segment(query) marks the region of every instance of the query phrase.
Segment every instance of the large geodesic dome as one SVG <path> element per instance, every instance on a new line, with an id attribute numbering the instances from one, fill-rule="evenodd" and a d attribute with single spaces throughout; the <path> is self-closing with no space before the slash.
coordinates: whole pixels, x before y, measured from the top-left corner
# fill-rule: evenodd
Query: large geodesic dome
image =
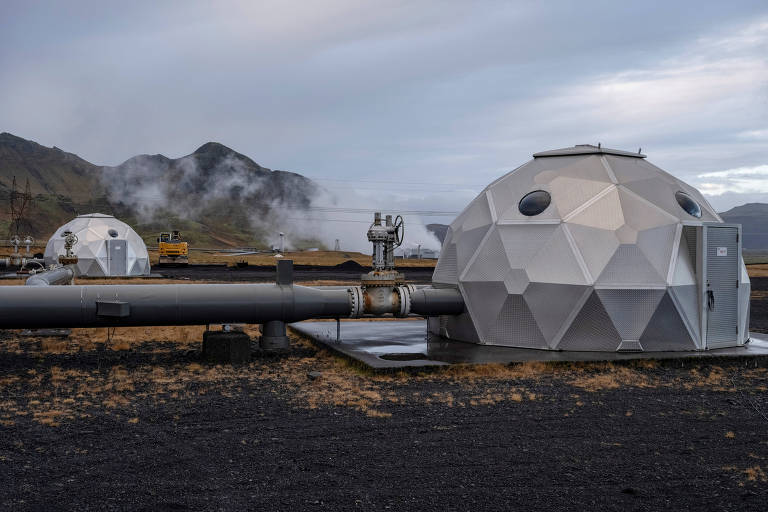
<path id="1" fill-rule="evenodd" d="M 150 271 L 149 257 L 143 240 L 129 225 L 109 215 L 94 213 L 79 216 L 57 229 L 47 243 L 44 255 L 46 265 L 57 263 L 59 255 L 65 255 L 65 241 L 64 232 L 71 231 L 79 240 L 72 250 L 78 258 L 75 274 L 85 276 L 117 276 L 148 275 Z"/>
<path id="2" fill-rule="evenodd" d="M 645 155 L 586 145 L 534 154 L 534 159 L 491 183 L 451 224 L 432 280 L 436 287 L 459 287 L 467 308 L 461 316 L 430 319 L 430 331 L 445 338 L 485 344 L 541 349 L 579 351 L 655 351 L 698 350 L 743 344 L 748 337 L 749 281 L 741 255 L 740 225 L 726 225 L 697 190 L 645 160 Z"/>

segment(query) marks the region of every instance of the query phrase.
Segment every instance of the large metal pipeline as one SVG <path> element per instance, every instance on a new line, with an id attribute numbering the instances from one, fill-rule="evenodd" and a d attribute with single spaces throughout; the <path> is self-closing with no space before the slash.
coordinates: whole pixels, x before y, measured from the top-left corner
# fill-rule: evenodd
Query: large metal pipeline
<path id="1" fill-rule="evenodd" d="M 217 323 L 262 323 L 273 320 L 291 322 L 313 318 L 332 318 L 349 316 L 350 310 L 349 293 L 344 290 L 322 290 L 301 286 L 285 286 L 270 284 L 200 284 L 166 285 L 94 285 L 72 286 L 0 286 L 0 328 L 89 327 L 154 325 L 199 325 Z"/>
<path id="2" fill-rule="evenodd" d="M 189 284 L 175 285 L 158 285 L 9 286 L 0 287 L 0 328 L 96 327 L 113 326 L 198 325 L 220 323 L 243 323 L 256 324 L 272 321 L 293 322 L 315 318 L 338 318 L 388 314 L 404 316 L 412 313 L 425 316 L 461 313 L 465 307 L 459 290 L 426 288 L 398 287 L 395 294 L 398 298 L 387 309 L 375 304 L 371 309 L 359 306 L 372 301 L 364 299 L 368 292 L 358 286 L 341 289 L 321 289 L 296 285 L 264 284 Z"/>
<path id="3" fill-rule="evenodd" d="M 425 287 L 410 290 L 410 312 L 416 314 L 423 316 L 458 315 L 462 313 L 465 307 L 463 299 L 459 290 L 454 288 L 440 288 Z"/>

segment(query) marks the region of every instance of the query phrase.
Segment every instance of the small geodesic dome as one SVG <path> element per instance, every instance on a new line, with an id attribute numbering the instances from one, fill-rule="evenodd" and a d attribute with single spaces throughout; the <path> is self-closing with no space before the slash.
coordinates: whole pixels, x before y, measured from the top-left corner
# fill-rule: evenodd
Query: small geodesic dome
<path id="1" fill-rule="evenodd" d="M 461 316 L 430 319 L 430 331 L 446 338 L 485 344 L 554 350 L 585 351 L 652 351 L 697 350 L 743 344 L 748 337 L 749 281 L 741 255 L 740 226 L 726 225 L 697 190 L 645 160 L 641 154 L 586 145 L 534 154 L 534 159 L 491 183 L 451 224 L 432 280 L 436 287 L 459 287 L 467 308 Z"/>
<path id="2" fill-rule="evenodd" d="M 79 216 L 57 229 L 47 243 L 44 255 L 46 265 L 57 263 L 59 255 L 65 255 L 65 241 L 64 232 L 70 231 L 76 235 L 79 240 L 72 250 L 78 258 L 76 268 L 77 275 L 93 277 L 100 276 L 146 275 L 150 273 L 149 257 L 143 240 L 129 225 L 109 215 L 94 213 Z"/>

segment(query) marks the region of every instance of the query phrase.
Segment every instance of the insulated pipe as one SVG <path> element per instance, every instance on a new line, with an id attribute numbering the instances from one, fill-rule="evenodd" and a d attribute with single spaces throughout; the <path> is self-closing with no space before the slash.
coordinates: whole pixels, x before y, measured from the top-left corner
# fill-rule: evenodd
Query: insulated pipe
<path id="1" fill-rule="evenodd" d="M 348 290 L 322 290 L 301 286 L 283 286 L 272 284 L 189 284 L 185 285 L 95 285 L 73 286 L 0 286 L 0 328 L 91 327 L 161 325 L 198 325 L 220 323 L 247 323 L 254 324 L 277 320 L 288 323 L 313 318 L 336 318 L 350 316 L 350 300 Z"/>
<path id="2" fill-rule="evenodd" d="M 410 294 L 410 312 L 422 316 L 457 315 L 462 313 L 465 308 L 463 297 L 458 289 L 452 288 L 433 288 L 429 287 L 412 290 Z"/>
<path id="3" fill-rule="evenodd" d="M 198 325 L 220 323 L 239 323 L 262 324 L 274 321 L 288 323 L 314 318 L 360 317 L 366 314 L 406 316 L 411 313 L 424 316 L 455 315 L 464 311 L 464 302 L 458 289 L 415 288 L 408 286 L 398 287 L 393 295 L 400 295 L 399 300 L 392 300 L 388 308 L 365 311 L 364 304 L 370 301 L 367 291 L 358 286 L 341 289 L 326 290 L 296 285 L 258 284 L 119 285 L 44 286 L 54 282 L 54 274 L 63 279 L 66 275 L 66 268 L 29 278 L 27 286 L 0 286 L 0 329 L 19 328 L 133 326 L 166 325 Z"/>
<path id="4" fill-rule="evenodd" d="M 37 286 L 60 285 L 66 284 L 72 281 L 74 274 L 73 270 L 69 267 L 60 267 L 55 269 L 42 272 L 33 275 L 26 280 L 25 285 L 28 286 Z"/>

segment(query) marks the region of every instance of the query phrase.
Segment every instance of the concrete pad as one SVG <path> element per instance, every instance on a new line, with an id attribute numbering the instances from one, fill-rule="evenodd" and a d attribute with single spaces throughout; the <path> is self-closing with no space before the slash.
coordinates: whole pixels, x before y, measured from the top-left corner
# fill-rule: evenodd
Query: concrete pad
<path id="1" fill-rule="evenodd" d="M 355 360 L 375 370 L 413 369 L 458 364 L 510 363 L 534 361 L 607 361 L 693 359 L 709 360 L 713 358 L 759 358 L 763 364 L 768 361 L 768 335 L 752 334 L 750 343 L 745 346 L 704 351 L 658 352 L 573 352 L 526 349 L 481 345 L 447 340 L 427 333 L 426 320 L 396 320 L 392 321 L 341 321 L 340 339 L 337 340 L 336 322 L 307 321 L 291 324 L 291 328 L 332 351 Z"/>

